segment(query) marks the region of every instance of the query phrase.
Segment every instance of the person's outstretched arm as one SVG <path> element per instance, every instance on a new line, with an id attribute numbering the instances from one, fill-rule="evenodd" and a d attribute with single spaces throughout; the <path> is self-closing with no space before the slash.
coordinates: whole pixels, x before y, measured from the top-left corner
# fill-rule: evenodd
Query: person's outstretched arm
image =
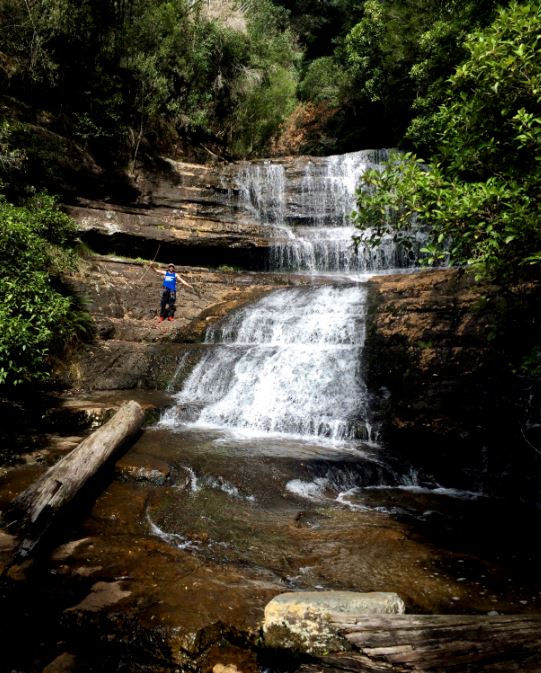
<path id="1" fill-rule="evenodd" d="M 176 276 L 177 280 L 186 286 L 193 290 L 194 290 L 194 288 L 191 284 L 186 281 L 177 273 Z"/>

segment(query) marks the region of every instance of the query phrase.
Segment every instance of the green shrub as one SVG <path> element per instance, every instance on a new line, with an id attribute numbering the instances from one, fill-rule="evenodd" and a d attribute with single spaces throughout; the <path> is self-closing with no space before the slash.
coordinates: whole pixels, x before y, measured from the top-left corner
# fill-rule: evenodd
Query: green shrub
<path id="1" fill-rule="evenodd" d="M 493 23 L 486 30 L 473 32 L 465 42 L 469 56 L 457 69 L 450 82 L 445 101 L 430 120 L 437 142 L 435 154 L 426 166 L 413 154 L 392 157 L 384 172 L 370 171 L 363 177 L 368 186 L 358 192 L 358 210 L 354 217 L 356 223 L 375 243 L 384 235 L 407 239 L 417 216 L 427 229 L 429 238 L 425 251 L 428 262 L 439 263 L 448 254 L 452 263 L 471 267 L 478 276 L 488 274 L 501 280 L 526 274 L 541 263 L 541 164 L 539 160 L 541 153 L 541 7 L 535 2 L 515 3 L 499 11 Z"/>
<path id="2" fill-rule="evenodd" d="M 341 88 L 345 83 L 345 74 L 342 66 L 333 57 L 323 57 L 311 62 L 307 70 L 299 87 L 299 92 L 303 100 L 309 100 L 318 103 L 325 102 L 332 106 L 338 106 L 341 101 Z"/>
<path id="3" fill-rule="evenodd" d="M 80 302 L 63 288 L 60 278 L 61 272 L 68 266 L 75 264 L 75 257 L 71 250 L 75 239 L 75 227 L 71 219 L 58 209 L 53 198 L 45 195 L 36 195 L 25 207 L 13 205 L 0 198 L 0 386 L 7 388 L 46 379 L 49 375 L 51 355 L 61 350 L 76 334 L 89 329 L 90 317 L 81 309 Z"/>

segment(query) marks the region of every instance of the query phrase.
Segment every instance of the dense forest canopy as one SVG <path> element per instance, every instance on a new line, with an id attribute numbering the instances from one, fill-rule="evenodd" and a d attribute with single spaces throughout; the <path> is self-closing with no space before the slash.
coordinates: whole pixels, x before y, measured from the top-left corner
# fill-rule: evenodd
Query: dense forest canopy
<path id="1" fill-rule="evenodd" d="M 62 304 L 61 266 L 75 239 L 50 198 L 38 194 L 45 188 L 65 201 L 90 188 L 93 168 L 127 174 L 139 163 L 160 155 L 206 160 L 210 157 L 228 159 L 296 153 L 330 154 L 372 147 L 397 147 L 404 153 L 383 172 L 365 176 L 372 188 L 360 192 L 356 223 L 376 241 L 383 235 L 406 236 L 412 214 L 420 215 L 429 232 L 425 258 L 436 264 L 449 255 L 452 262 L 504 277 L 533 272 L 540 264 L 541 19 L 538 1 L 472 0 L 165 0 L 0 0 L 0 146 L 1 240 L 0 383 L 11 384 L 41 376 L 59 335 L 39 315 L 51 314 L 65 339 L 86 324 L 83 312 L 70 303 Z M 21 253 L 23 262 L 37 240 L 40 253 L 32 256 L 31 272 L 43 275 L 36 279 L 38 311 L 29 306 L 24 330 L 13 327 L 24 303 L 13 291 L 19 284 L 15 261 Z"/>
<path id="2" fill-rule="evenodd" d="M 467 33 L 489 24 L 501 2 L 490 0 L 463 3 L 456 0 L 300 0 L 251 0 L 217 3 L 206 0 L 6 0 L 0 1 L 0 79 L 5 97 L 20 104 L 18 111 L 4 101 L 12 112 L 9 127 L 3 126 L 4 144 L 10 133 L 13 145 L 29 144 L 24 130 L 15 122 L 24 115 L 24 105 L 44 114 L 50 130 L 67 135 L 103 161 L 116 157 L 125 162 L 151 150 L 181 151 L 202 145 L 228 158 L 268 154 L 274 147 L 291 152 L 329 153 L 371 146 L 401 145 L 410 126 L 409 143 L 424 144 L 423 119 L 441 100 L 445 85 L 455 66 L 466 57 L 464 44 Z M 227 15 L 235 6 L 244 13 L 245 23 L 240 30 L 227 22 Z M 287 130 L 302 124 L 304 132 L 293 145 Z M 209 5 L 223 5 L 222 12 L 208 12 Z"/>

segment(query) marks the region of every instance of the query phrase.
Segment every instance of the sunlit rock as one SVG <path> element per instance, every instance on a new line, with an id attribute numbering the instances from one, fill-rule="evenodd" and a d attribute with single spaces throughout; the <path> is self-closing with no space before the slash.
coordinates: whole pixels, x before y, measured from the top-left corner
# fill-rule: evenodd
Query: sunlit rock
<path id="1" fill-rule="evenodd" d="M 403 614 L 405 610 L 404 601 L 394 592 L 376 592 L 364 593 L 340 591 L 328 592 L 297 592 L 278 595 L 266 606 L 263 627 L 266 646 L 281 648 L 292 648 L 303 651 L 320 654 L 331 651 L 341 651 L 349 648 L 347 643 L 338 632 L 337 623 L 355 623 L 359 616 L 365 614 Z"/>

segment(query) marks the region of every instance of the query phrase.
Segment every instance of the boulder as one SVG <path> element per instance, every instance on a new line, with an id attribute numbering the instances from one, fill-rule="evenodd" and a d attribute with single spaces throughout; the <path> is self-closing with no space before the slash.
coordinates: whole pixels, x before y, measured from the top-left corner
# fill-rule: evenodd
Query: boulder
<path id="1" fill-rule="evenodd" d="M 290 648 L 312 654 L 324 654 L 331 651 L 339 652 L 349 649 L 347 641 L 340 635 L 336 623 L 355 623 L 360 615 L 373 614 L 403 614 L 405 610 L 404 601 L 394 592 L 374 592 L 364 593 L 344 591 L 329 591 L 327 592 L 296 592 L 280 594 L 266 605 L 263 629 L 266 646 L 274 648 Z"/>

